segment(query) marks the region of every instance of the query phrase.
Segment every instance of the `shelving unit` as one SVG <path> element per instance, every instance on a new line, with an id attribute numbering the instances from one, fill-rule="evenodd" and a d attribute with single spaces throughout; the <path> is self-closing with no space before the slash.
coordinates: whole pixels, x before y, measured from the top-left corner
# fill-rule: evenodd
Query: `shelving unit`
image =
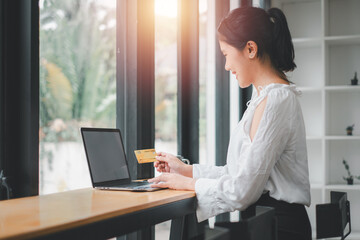
<path id="1" fill-rule="evenodd" d="M 306 126 L 307 138 L 307 143 L 311 189 L 312 204 L 308 211 L 313 231 L 313 237 L 316 238 L 316 229 L 315 208 L 316 204 L 330 202 L 330 191 L 340 191 L 347 192 L 351 205 L 352 232 L 347 239 L 360 239 L 360 181 L 354 179 L 354 185 L 347 185 L 343 178 L 347 174 L 341 160 L 345 158 L 350 166 L 351 172 L 355 175 L 360 175 L 360 85 L 356 86 L 350 85 L 350 81 L 354 76 L 356 70 L 360 80 L 360 0 L 272 0 L 273 6 L 283 10 L 287 18 L 295 49 L 295 61 L 298 67 L 293 73 L 288 74 L 290 80 L 296 84 L 303 93 L 300 99 Z M 346 127 L 355 123 L 353 136 L 346 136 Z"/>

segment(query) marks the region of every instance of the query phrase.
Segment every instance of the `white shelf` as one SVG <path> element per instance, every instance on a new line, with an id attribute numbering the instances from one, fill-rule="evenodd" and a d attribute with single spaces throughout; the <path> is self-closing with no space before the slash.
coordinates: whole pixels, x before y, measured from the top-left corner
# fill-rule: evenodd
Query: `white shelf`
<path id="1" fill-rule="evenodd" d="M 319 37 L 320 38 L 295 38 L 292 40 L 295 47 L 300 47 L 298 48 L 305 47 L 320 47 L 322 43 L 323 39 Z"/>
<path id="2" fill-rule="evenodd" d="M 360 93 L 360 85 L 340 85 L 336 86 L 326 86 L 325 89 L 327 91 L 331 91 L 344 92 L 348 92 L 359 91 Z"/>
<path id="3" fill-rule="evenodd" d="M 357 180 L 354 180 L 354 185 L 340 184 L 325 185 L 325 189 L 330 190 L 356 190 L 356 191 L 360 190 L 360 184 L 355 182 Z"/>
<path id="4" fill-rule="evenodd" d="M 306 93 L 311 92 L 316 92 L 320 93 L 322 90 L 322 88 L 320 87 L 298 87 L 298 89 L 302 92 Z"/>
<path id="5" fill-rule="evenodd" d="M 343 135 L 345 136 L 325 136 L 325 139 L 328 140 L 360 140 L 360 136 L 347 136 Z"/>
<path id="6" fill-rule="evenodd" d="M 284 11 L 292 35 L 295 53 L 295 62 L 298 66 L 293 73 L 288 74 L 290 81 L 294 82 L 303 94 L 298 98 L 302 108 L 306 129 L 306 137 L 308 156 L 309 175 L 311 186 L 312 205 L 307 209 L 313 230 L 313 237 L 316 233 L 315 204 L 330 202 L 330 191 L 335 190 L 347 192 L 348 198 L 351 203 L 352 223 L 352 232 L 347 239 L 360 239 L 360 215 L 356 214 L 360 211 L 360 181 L 354 178 L 354 185 L 347 185 L 343 178 L 347 173 L 342 162 L 343 158 L 347 160 L 353 175 L 360 175 L 360 13 L 360 0 L 272 0 L 273 7 L 280 7 Z M 355 72 L 358 72 L 359 85 L 350 85 Z M 355 124 L 352 136 L 346 136 L 346 127 Z"/>
<path id="7" fill-rule="evenodd" d="M 321 136 L 311 136 L 307 135 L 306 138 L 306 140 L 321 140 L 324 138 Z"/>
<path id="8" fill-rule="evenodd" d="M 353 45 L 356 44 L 360 44 L 360 35 L 348 35 L 346 36 L 329 36 L 324 38 L 325 42 L 329 45 L 345 45 L 349 44 Z"/>
<path id="9" fill-rule="evenodd" d="M 324 186 L 323 184 L 316 183 L 318 184 L 314 183 L 312 184 L 311 185 L 311 189 L 314 190 L 321 190 L 325 187 Z"/>

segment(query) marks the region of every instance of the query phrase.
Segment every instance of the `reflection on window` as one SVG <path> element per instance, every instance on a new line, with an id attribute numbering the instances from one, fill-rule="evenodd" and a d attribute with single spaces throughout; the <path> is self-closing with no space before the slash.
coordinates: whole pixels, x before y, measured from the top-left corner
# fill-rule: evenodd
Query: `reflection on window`
<path id="1" fill-rule="evenodd" d="M 155 147 L 157 151 L 165 151 L 173 154 L 177 154 L 177 4 L 177 0 L 155 0 L 155 85 Z M 155 238 L 158 239 L 169 239 L 170 225 L 170 221 L 169 221 L 156 225 Z M 160 174 L 155 171 L 155 175 Z"/>
<path id="2" fill-rule="evenodd" d="M 164 151 L 177 154 L 177 0 L 155 0 L 155 148 L 159 151 Z"/>
<path id="3" fill-rule="evenodd" d="M 199 141 L 200 139 L 199 146 L 199 162 L 203 164 L 215 165 L 215 48 L 216 44 L 215 39 L 215 2 L 210 0 L 199 0 L 199 87 Z"/>
<path id="4" fill-rule="evenodd" d="M 215 44 L 217 44 L 215 40 L 215 1 L 209 0 L 199 0 L 199 164 L 215 165 L 215 88 Z M 214 227 L 214 218 L 210 218 L 209 223 L 210 227 Z"/>
<path id="5" fill-rule="evenodd" d="M 79 129 L 81 126 L 115 127 L 116 113 L 116 87 L 115 74 L 116 57 L 115 53 L 116 45 L 116 0 L 64 0 L 60 1 L 46 0 L 39 0 L 40 12 L 40 146 L 40 194 L 50 193 L 91 186 L 91 183 Z"/>

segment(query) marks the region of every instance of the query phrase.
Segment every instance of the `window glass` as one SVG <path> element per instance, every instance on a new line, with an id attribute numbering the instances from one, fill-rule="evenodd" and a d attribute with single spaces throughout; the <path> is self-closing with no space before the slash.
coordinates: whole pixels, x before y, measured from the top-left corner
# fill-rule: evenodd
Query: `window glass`
<path id="1" fill-rule="evenodd" d="M 217 43 L 215 38 L 216 34 L 215 19 L 215 1 L 209 0 L 199 0 L 199 164 L 215 165 L 215 99 L 215 48 Z M 210 218 L 209 223 L 210 227 L 214 227 L 214 222 L 215 218 Z"/>
<path id="2" fill-rule="evenodd" d="M 236 75 L 234 75 L 230 73 L 229 79 L 230 83 L 229 88 L 230 86 L 230 134 L 237 125 L 240 119 L 239 118 L 240 103 L 239 100 L 239 92 L 240 90 L 238 82 L 235 76 Z M 230 10 L 240 7 L 239 5 L 239 1 L 235 0 L 230 0 Z M 253 0 L 254 3 L 257 0 Z"/>
<path id="3" fill-rule="evenodd" d="M 177 0 L 155 0 L 155 147 L 157 151 L 164 151 L 177 154 Z"/>
<path id="4" fill-rule="evenodd" d="M 237 79 L 236 78 L 233 74 L 230 74 L 229 78 L 230 84 L 230 135 L 233 131 L 233 130 L 237 125 L 240 119 L 239 118 L 239 111 L 240 107 L 239 96 L 239 90 L 240 90 Z M 237 222 L 239 219 L 239 211 L 235 211 L 230 213 L 230 221 Z M 234 9 L 239 7 L 239 1 L 235 0 L 230 0 L 230 10 Z"/>
<path id="5" fill-rule="evenodd" d="M 177 0 L 155 0 L 155 86 L 155 147 L 157 151 L 164 151 L 177 155 L 177 28 Z M 171 221 L 169 221 L 156 225 L 155 238 L 158 239 L 169 239 L 170 225 Z M 155 170 L 155 176 L 160 174 Z"/>
<path id="6" fill-rule="evenodd" d="M 199 95 L 200 113 L 199 125 L 200 137 L 200 164 L 215 165 L 215 152 L 216 148 L 215 143 L 216 138 L 215 133 L 215 103 L 216 99 L 215 92 L 215 50 L 218 44 L 219 44 L 216 37 L 216 31 L 217 27 L 215 23 L 215 1 L 209 0 L 199 0 L 199 71 L 200 91 Z M 228 81 L 230 81 L 230 132 L 230 134 L 237 124 L 239 120 L 239 87 L 237 81 L 231 73 Z M 239 2 L 235 0 L 231 0 L 230 5 L 231 9 L 238 7 Z M 238 219 L 238 211 L 231 213 L 231 220 L 235 220 Z M 212 228 L 214 225 L 215 218 L 209 218 L 209 224 Z"/>
<path id="7" fill-rule="evenodd" d="M 216 44 L 215 33 L 215 2 L 210 0 L 199 0 L 199 88 L 199 148 L 199 163 L 204 164 L 215 165 L 215 48 Z"/>
<path id="8" fill-rule="evenodd" d="M 40 12 L 40 144 L 39 148 L 40 154 L 40 179 L 39 183 L 40 195 L 91 186 L 91 182 L 79 128 L 85 126 L 108 127 L 115 127 L 116 115 L 116 81 L 115 77 L 116 67 L 116 0 L 39 0 Z"/>

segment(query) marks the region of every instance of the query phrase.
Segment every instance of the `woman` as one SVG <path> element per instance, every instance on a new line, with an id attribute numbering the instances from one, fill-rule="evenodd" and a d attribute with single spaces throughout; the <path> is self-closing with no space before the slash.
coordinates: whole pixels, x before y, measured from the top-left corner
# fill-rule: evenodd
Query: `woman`
<path id="1" fill-rule="evenodd" d="M 246 111 L 231 136 L 228 149 L 227 164 L 223 166 L 186 165 L 169 153 L 159 153 L 154 166 L 163 174 L 149 181 L 154 183 L 153 187 L 168 187 L 174 189 L 182 189 L 195 190 L 198 201 L 197 214 L 198 222 L 224 212 L 247 209 L 250 205 L 274 206 L 278 225 L 278 239 L 311 239 L 311 228 L 305 207 L 310 205 L 310 186 L 309 182 L 305 130 L 301 109 L 297 97 L 299 93 L 294 84 L 290 83 L 284 72 L 292 71 L 296 66 L 294 62 L 294 51 L 291 38 L 286 19 L 281 10 L 274 8 L 267 11 L 257 8 L 247 7 L 233 10 L 223 19 L 218 28 L 218 33 L 220 48 L 226 58 L 225 69 L 235 75 L 240 87 L 244 88 L 253 85 L 254 90 L 253 95 Z"/>

